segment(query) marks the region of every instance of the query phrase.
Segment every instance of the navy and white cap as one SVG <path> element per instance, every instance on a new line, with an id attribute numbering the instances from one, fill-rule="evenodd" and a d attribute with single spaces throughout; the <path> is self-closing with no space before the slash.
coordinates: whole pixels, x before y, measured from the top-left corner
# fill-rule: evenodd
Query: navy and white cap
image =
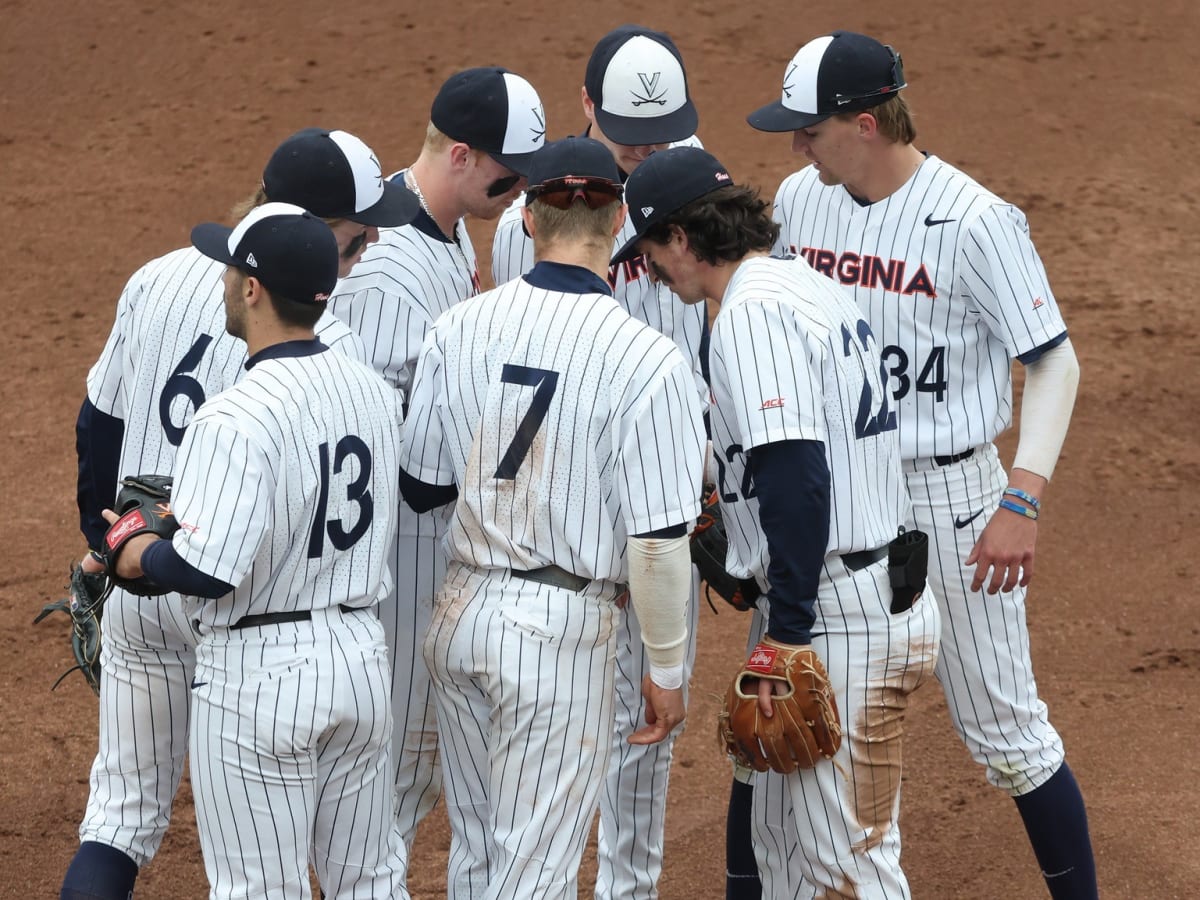
<path id="1" fill-rule="evenodd" d="M 652 227 L 690 203 L 716 190 L 735 183 L 724 165 L 709 153 L 699 147 L 684 146 L 670 148 L 650 155 L 628 178 L 625 185 L 629 216 L 636 231 L 613 257 L 612 265 L 638 256 L 636 245 Z"/>
<path id="2" fill-rule="evenodd" d="M 253 209 L 234 229 L 211 222 L 198 225 L 191 231 L 191 243 L 204 255 L 254 276 L 274 295 L 296 301 L 320 303 L 327 301 L 338 278 L 339 256 L 336 238 L 330 228 L 322 219 L 298 206 L 286 203 L 270 202 Z"/>
<path id="3" fill-rule="evenodd" d="M 603 36 L 594 49 L 587 66 L 585 77 L 585 90 L 595 105 L 595 119 L 604 135 L 615 143 L 631 146 L 676 142 L 692 136 L 697 128 L 698 114 L 689 94 L 686 75 L 681 55 L 673 41 L 665 34 L 634 25 L 624 25 Z"/>
<path id="4" fill-rule="evenodd" d="M 592 186 L 612 188 L 616 197 L 621 195 L 620 173 L 614 158 L 609 150 L 596 139 L 571 136 L 547 144 L 533 155 L 528 175 L 529 186 L 526 195 L 526 204 L 549 189 L 567 190 Z"/>
<path id="5" fill-rule="evenodd" d="M 433 101 L 430 120 L 437 129 L 452 139 L 484 152 L 505 167 L 521 175 L 527 174 L 530 156 L 545 143 L 545 114 L 539 95 L 526 79 L 501 67 L 479 67 L 458 72 L 446 81 Z"/>
<path id="6" fill-rule="evenodd" d="M 272 154 L 263 173 L 263 187 L 268 200 L 296 204 L 320 217 L 328 219 L 347 219 L 363 225 L 393 227 L 410 223 L 420 211 L 419 201 L 401 186 L 384 181 L 379 161 L 369 147 L 358 138 L 344 131 L 308 128 L 291 135 Z"/>
<path id="7" fill-rule="evenodd" d="M 748 123 L 756 129 L 768 132 L 794 131 L 812 126 L 836 114 L 861 111 L 882 104 L 906 86 L 900 55 L 891 47 L 859 33 L 840 30 L 813 40 L 801 47 L 789 63 L 785 72 L 781 99 L 756 110 L 747 117 Z"/>

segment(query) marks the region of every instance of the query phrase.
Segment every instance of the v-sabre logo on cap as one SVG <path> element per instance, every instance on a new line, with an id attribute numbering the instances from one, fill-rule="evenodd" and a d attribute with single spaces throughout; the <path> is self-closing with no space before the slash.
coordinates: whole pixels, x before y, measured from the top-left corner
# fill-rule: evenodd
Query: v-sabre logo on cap
<path id="1" fill-rule="evenodd" d="M 232 229 L 215 223 L 198 224 L 191 232 L 192 243 L 204 255 L 253 275 L 273 294 L 296 301 L 321 303 L 327 301 L 338 278 L 339 258 L 336 237 L 325 222 L 298 206 L 284 203 L 268 203 L 254 209 Z"/>
<path id="2" fill-rule="evenodd" d="M 544 109 L 536 90 L 525 78 L 500 67 L 479 67 L 461 71 L 448 78 L 433 101 L 430 118 L 433 125 L 450 138 L 486 153 L 502 165 L 521 176 L 527 174 L 530 155 L 544 144 L 546 127 Z"/>

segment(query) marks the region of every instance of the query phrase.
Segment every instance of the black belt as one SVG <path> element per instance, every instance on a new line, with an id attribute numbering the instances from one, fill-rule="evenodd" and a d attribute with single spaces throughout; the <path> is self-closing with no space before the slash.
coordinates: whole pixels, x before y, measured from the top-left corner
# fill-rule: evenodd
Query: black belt
<path id="1" fill-rule="evenodd" d="M 513 576 L 526 580 L 566 589 L 577 592 L 582 591 L 591 581 L 555 565 L 551 565 L 532 570 L 511 570 Z"/>
<path id="2" fill-rule="evenodd" d="M 970 448 L 960 453 L 946 456 L 937 456 L 933 457 L 934 461 L 937 466 L 946 466 L 954 464 L 970 458 L 975 454 L 975 448 Z"/>
<path id="3" fill-rule="evenodd" d="M 884 559 L 887 555 L 888 549 L 886 545 L 875 549 L 858 551 L 842 555 L 841 559 L 846 568 L 851 571 L 859 571 L 871 565 Z"/>
<path id="4" fill-rule="evenodd" d="M 246 615 L 228 627 L 233 630 L 269 625 L 312 620 L 312 610 L 296 610 L 291 611 Z M 348 606 L 340 603 L 337 608 L 344 613 L 348 613 L 365 608 Z"/>

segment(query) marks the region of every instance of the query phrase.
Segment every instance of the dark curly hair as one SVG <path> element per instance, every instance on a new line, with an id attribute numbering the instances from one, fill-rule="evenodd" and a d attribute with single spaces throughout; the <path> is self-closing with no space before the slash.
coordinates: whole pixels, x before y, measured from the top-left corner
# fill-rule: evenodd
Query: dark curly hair
<path id="1" fill-rule="evenodd" d="M 678 225 L 687 235 L 691 251 L 699 260 L 714 265 L 721 261 L 738 261 L 752 251 L 772 251 L 781 229 L 770 217 L 771 204 L 761 198 L 754 188 L 742 185 L 728 185 L 717 189 L 686 205 L 651 227 L 643 237 L 660 244 L 668 243 L 671 225 Z"/>

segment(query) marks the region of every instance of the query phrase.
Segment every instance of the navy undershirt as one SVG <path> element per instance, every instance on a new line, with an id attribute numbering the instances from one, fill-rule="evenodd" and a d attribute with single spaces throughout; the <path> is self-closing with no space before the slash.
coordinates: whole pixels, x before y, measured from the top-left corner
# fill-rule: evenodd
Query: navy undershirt
<path id="1" fill-rule="evenodd" d="M 124 420 L 102 413 L 86 397 L 82 404 L 76 424 L 76 448 L 78 461 L 77 504 L 80 515 L 80 529 L 89 547 L 95 551 L 103 546 L 103 538 L 109 526 L 100 512 L 112 506 L 116 495 L 117 475 L 124 430 Z"/>
<path id="2" fill-rule="evenodd" d="M 815 617 L 814 607 L 829 537 L 831 479 L 822 442 L 807 440 L 788 440 L 755 447 L 749 454 L 749 464 L 759 505 L 759 519 L 767 544 L 769 560 L 767 575 L 770 587 L 766 595 L 769 604 L 768 635 L 780 642 L 790 644 L 810 644 Z"/>

